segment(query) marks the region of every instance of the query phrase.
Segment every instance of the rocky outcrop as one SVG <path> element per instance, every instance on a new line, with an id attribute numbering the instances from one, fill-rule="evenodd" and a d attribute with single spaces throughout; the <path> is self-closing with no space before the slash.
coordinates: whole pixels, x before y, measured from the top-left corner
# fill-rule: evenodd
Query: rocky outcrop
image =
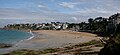
<path id="1" fill-rule="evenodd" d="M 104 47 L 103 50 L 102 48 L 99 54 L 100 55 L 120 55 L 120 24 L 118 24 L 116 30 L 115 34 L 111 37 L 110 38 L 108 42 Z"/>
<path id="2" fill-rule="evenodd" d="M 12 47 L 12 45 L 8 44 L 0 43 L 0 48 L 5 48 Z"/>

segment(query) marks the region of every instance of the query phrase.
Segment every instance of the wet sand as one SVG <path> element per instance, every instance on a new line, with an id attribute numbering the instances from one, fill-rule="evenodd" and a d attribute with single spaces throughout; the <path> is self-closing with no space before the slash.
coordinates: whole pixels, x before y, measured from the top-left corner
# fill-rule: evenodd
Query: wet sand
<path id="1" fill-rule="evenodd" d="M 95 39 L 99 39 L 96 37 L 97 35 L 89 33 L 82 32 L 78 32 L 66 31 L 62 31 L 48 30 L 40 30 L 36 31 L 31 31 L 36 34 L 34 34 L 35 36 L 33 39 L 20 42 L 13 46 L 14 47 L 4 49 L 1 51 L 0 49 L 0 52 L 5 51 L 10 51 L 18 49 L 31 49 L 35 50 L 47 48 L 51 48 L 62 47 L 67 45 L 71 45 L 74 44 L 87 42 Z"/>

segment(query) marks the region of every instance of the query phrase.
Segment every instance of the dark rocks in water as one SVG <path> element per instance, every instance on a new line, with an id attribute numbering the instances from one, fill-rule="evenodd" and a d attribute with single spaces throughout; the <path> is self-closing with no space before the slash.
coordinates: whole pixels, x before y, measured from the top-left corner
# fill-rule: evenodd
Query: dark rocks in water
<path id="1" fill-rule="evenodd" d="M 0 43 L 0 48 L 8 48 L 13 46 L 10 44 Z"/>
<path id="2" fill-rule="evenodd" d="M 103 49 L 102 48 L 99 54 L 100 55 L 120 55 L 120 24 L 118 24 L 116 30 L 115 34 L 111 37 L 110 38 L 108 43 L 106 44 L 105 45 Z"/>

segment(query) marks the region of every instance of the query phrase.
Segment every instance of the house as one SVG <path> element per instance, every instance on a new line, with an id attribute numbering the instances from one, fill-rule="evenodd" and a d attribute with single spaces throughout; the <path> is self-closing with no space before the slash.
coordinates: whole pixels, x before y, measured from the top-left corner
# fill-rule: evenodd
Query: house
<path id="1" fill-rule="evenodd" d="M 115 14 L 109 17 L 109 22 L 115 25 L 119 24 L 120 22 L 120 13 L 116 13 L 118 14 Z"/>
<path id="2" fill-rule="evenodd" d="M 113 35 L 117 27 L 117 23 L 118 25 L 120 22 L 120 13 L 116 13 L 118 14 L 115 14 L 109 17 L 108 21 L 108 25 L 106 26 L 106 30 L 108 33 Z"/>
<path id="3" fill-rule="evenodd" d="M 69 24 L 69 27 L 68 28 L 73 31 L 80 31 L 80 24 L 78 23 L 73 23 Z"/>
<path id="4" fill-rule="evenodd" d="M 64 30 L 67 29 L 68 25 L 69 24 L 65 23 L 62 25 L 62 29 Z"/>

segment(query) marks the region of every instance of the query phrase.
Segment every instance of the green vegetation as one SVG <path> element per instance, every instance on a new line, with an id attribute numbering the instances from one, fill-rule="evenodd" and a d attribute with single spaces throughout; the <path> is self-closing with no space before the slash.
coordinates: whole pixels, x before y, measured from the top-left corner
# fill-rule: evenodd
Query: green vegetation
<path id="1" fill-rule="evenodd" d="M 24 24 L 9 24 L 5 26 L 4 25 L 4 29 L 9 29 L 22 30 L 29 30 L 27 29 L 36 30 L 59 30 L 57 29 L 61 30 L 66 29 L 68 24 L 67 22 L 53 22 L 49 23 L 39 23 L 35 24 L 37 23 L 29 24 L 30 23 Z"/>
<path id="2" fill-rule="evenodd" d="M 81 43 L 69 46 L 68 46 L 61 48 L 49 48 L 41 50 L 33 50 L 23 49 L 15 50 L 9 53 L 5 54 L 2 55 L 38 55 L 50 53 L 61 52 L 59 51 L 70 52 L 74 52 L 72 51 L 67 51 L 70 50 L 77 48 L 91 45 L 95 45 L 96 47 L 100 46 L 103 46 L 101 42 L 96 40 L 93 40 L 85 43 Z M 78 51 L 76 49 L 76 52 L 88 50 L 90 49 L 87 48 L 81 48 L 83 49 L 78 49 Z M 96 45 L 97 45 L 98 46 L 96 46 Z"/>
<path id="3" fill-rule="evenodd" d="M 94 18 L 89 18 L 88 21 L 88 23 L 84 22 L 78 23 L 73 23 L 68 25 L 68 29 L 76 31 L 80 31 L 89 32 L 97 34 L 101 36 L 105 36 L 110 35 L 110 34 L 107 29 L 107 27 L 109 22 L 108 18 L 109 20 L 109 18 L 98 17 L 96 18 L 92 19 Z"/>
<path id="4" fill-rule="evenodd" d="M 48 49 L 39 50 L 35 51 L 37 50 L 33 50 L 23 49 L 15 50 L 9 53 L 5 54 L 2 55 L 39 55 L 43 54 L 56 52 L 59 51 L 59 48 L 46 48 Z"/>
<path id="5" fill-rule="evenodd" d="M 59 51 L 59 48 L 50 48 L 42 50 L 38 51 L 40 52 L 40 54 L 52 53 Z"/>
<path id="6" fill-rule="evenodd" d="M 71 49 L 79 47 L 87 46 L 91 45 L 95 45 L 95 47 L 103 47 L 105 45 L 103 44 L 99 41 L 95 40 L 93 40 L 85 43 L 80 43 L 75 45 L 69 46 L 64 47 L 64 48 L 69 49 Z"/>
<path id="7" fill-rule="evenodd" d="M 39 55 L 39 52 L 38 52 L 34 50 L 20 49 L 22 50 L 15 50 L 9 53 L 5 54 L 2 55 Z"/>
<path id="8" fill-rule="evenodd" d="M 117 27 L 115 34 L 112 36 L 110 38 L 106 45 L 105 45 L 103 49 L 102 48 L 99 54 L 100 55 L 120 55 L 119 50 L 120 52 L 120 24 L 118 24 Z"/>

